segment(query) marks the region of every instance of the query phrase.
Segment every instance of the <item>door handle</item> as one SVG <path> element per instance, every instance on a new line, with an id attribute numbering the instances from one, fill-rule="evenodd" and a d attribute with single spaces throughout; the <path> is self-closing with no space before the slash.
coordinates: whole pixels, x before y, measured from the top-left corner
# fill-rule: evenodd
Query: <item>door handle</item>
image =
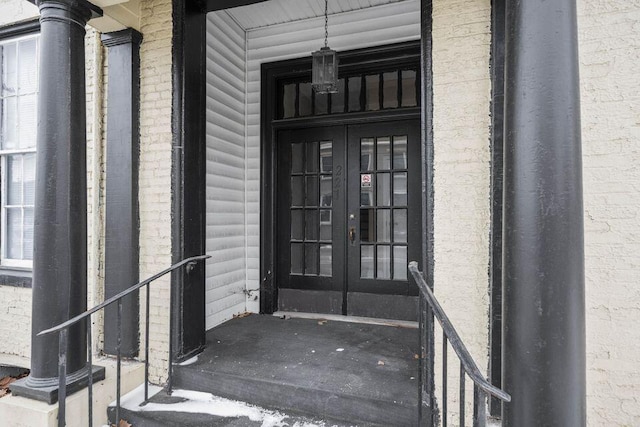
<path id="1" fill-rule="evenodd" d="M 352 245 L 353 243 L 354 245 L 356 235 L 356 231 L 354 226 L 353 226 L 349 228 L 349 239 Z"/>

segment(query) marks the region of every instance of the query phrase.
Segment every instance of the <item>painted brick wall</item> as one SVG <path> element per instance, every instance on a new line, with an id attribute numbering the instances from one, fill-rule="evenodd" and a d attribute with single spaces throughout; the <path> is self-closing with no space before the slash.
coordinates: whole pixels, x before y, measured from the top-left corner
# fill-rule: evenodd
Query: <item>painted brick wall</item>
<path id="1" fill-rule="evenodd" d="M 489 143 L 491 82 L 489 73 L 490 33 L 490 0 L 435 0 L 433 4 L 434 176 L 435 203 L 434 208 L 435 269 L 434 274 L 435 293 L 482 371 L 486 371 L 488 340 L 488 280 L 490 208 L 489 199 L 490 156 Z M 458 370 L 454 354 L 450 351 L 450 384 L 457 384 Z M 451 414 L 457 412 L 458 404 L 457 387 L 450 387 L 449 406 Z M 440 372 L 440 354 L 438 350 L 436 361 L 436 372 Z M 472 396 L 472 390 L 469 386 L 466 396 Z"/>
<path id="2" fill-rule="evenodd" d="M 139 193 L 140 213 L 140 278 L 146 278 L 171 265 L 171 195 L 172 133 L 171 129 L 172 77 L 171 67 L 172 25 L 172 11 L 171 0 L 142 0 L 141 5 L 141 31 L 144 36 L 140 51 L 141 66 L 140 145 Z M 170 285 L 169 275 L 155 282 L 151 291 L 150 324 L 150 343 L 151 381 L 156 382 L 164 381 L 168 358 L 168 340 Z M 141 305 L 141 319 L 144 314 L 144 305 Z M 144 333 L 144 322 L 141 322 L 141 333 Z"/>
<path id="3" fill-rule="evenodd" d="M 585 224 L 587 335 L 587 385 L 588 425 L 593 426 L 640 426 L 640 284 L 640 79 L 637 74 L 640 61 L 640 2 L 624 0 L 579 0 L 578 14 L 580 58 Z"/>

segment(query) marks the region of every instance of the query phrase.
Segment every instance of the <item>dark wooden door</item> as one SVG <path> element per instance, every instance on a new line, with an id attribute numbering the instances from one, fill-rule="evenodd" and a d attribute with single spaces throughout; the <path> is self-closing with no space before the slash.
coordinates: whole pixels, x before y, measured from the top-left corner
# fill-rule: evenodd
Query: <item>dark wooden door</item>
<path id="1" fill-rule="evenodd" d="M 399 121 L 370 124 L 350 125 L 279 131 L 277 138 L 277 249 L 277 278 L 279 310 L 341 314 L 410 320 L 416 317 L 416 287 L 408 281 L 407 265 L 409 260 L 420 260 L 420 207 L 421 203 L 419 125 L 418 121 Z"/>

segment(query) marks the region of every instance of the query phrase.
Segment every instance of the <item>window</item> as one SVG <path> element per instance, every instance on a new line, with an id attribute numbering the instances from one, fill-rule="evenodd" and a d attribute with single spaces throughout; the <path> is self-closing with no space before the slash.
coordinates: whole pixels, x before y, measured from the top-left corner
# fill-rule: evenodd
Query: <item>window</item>
<path id="1" fill-rule="evenodd" d="M 38 69 L 38 34 L 9 39 L 0 40 L 0 164 L 1 218 L 0 228 L 1 246 L 1 262 L 2 266 L 31 267 L 33 252 L 34 195 L 35 185 L 35 160 L 37 117 Z"/>

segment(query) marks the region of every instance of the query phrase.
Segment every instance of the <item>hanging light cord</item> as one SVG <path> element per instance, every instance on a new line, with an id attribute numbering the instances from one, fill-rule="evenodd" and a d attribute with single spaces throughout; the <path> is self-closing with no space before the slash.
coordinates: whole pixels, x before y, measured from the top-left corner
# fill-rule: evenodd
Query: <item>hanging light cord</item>
<path id="1" fill-rule="evenodd" d="M 325 0 L 325 48 L 329 47 L 328 46 L 328 0 Z"/>

